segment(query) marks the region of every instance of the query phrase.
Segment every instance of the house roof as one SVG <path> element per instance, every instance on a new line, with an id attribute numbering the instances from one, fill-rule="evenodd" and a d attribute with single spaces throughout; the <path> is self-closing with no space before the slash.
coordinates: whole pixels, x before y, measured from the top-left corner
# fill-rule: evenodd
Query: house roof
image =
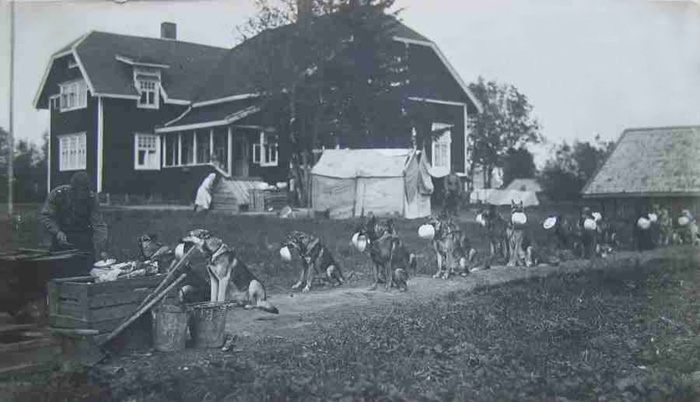
<path id="1" fill-rule="evenodd" d="M 697 155 L 700 155 L 700 126 L 692 127 L 672 127 L 628 129 L 623 132 L 612 153 L 582 191 L 583 197 L 628 196 L 667 196 L 700 195 L 700 165 L 697 161 Z"/>
<path id="2" fill-rule="evenodd" d="M 409 157 L 413 151 L 409 149 L 331 149 L 329 150 L 324 150 L 322 156 L 313 168 L 311 174 L 316 175 L 336 178 L 377 177 L 403 177 L 405 167 Z"/>
<path id="3" fill-rule="evenodd" d="M 528 191 L 535 192 L 541 192 L 542 188 L 536 179 L 528 178 L 530 179 L 524 178 L 519 178 L 514 180 L 504 189 L 507 190 Z"/>
<path id="4" fill-rule="evenodd" d="M 69 51 L 75 55 L 91 91 L 97 95 L 118 97 L 137 98 L 137 92 L 134 86 L 132 64 L 153 64 L 162 66 L 161 74 L 162 86 L 168 100 L 198 103 L 255 93 L 256 87 L 253 77 L 259 77 L 258 65 L 253 61 L 260 50 L 270 47 L 259 44 L 275 44 L 271 56 L 280 60 L 270 64 L 283 76 L 286 66 L 284 53 L 273 51 L 284 48 L 284 44 L 292 35 L 295 25 L 288 25 L 265 31 L 230 49 L 216 47 L 175 40 L 125 35 L 96 31 L 92 31 L 55 53 L 52 59 Z M 479 108 L 478 100 L 473 96 L 433 42 L 397 20 L 391 16 L 386 16 L 387 22 L 392 24 L 393 38 L 429 47 L 436 52 L 471 103 Z M 46 78 L 51 68 L 50 63 L 35 102 L 36 108 L 47 104 Z M 318 19 L 314 26 L 334 27 L 332 16 L 326 16 Z"/>
<path id="5" fill-rule="evenodd" d="M 95 94 L 120 97 L 138 97 L 133 81 L 133 71 L 131 66 L 117 58 L 132 60 L 142 63 L 160 64 L 168 67 L 161 70 L 161 77 L 163 86 L 169 99 L 182 100 L 191 100 L 202 80 L 217 63 L 219 59 L 227 53 L 227 49 L 176 40 L 143 37 L 117 34 L 97 31 L 91 31 L 55 53 L 51 59 L 68 51 L 73 52 L 81 66 L 81 70 L 87 75 L 86 80 Z M 40 88 L 37 105 L 46 98 L 45 81 Z"/>

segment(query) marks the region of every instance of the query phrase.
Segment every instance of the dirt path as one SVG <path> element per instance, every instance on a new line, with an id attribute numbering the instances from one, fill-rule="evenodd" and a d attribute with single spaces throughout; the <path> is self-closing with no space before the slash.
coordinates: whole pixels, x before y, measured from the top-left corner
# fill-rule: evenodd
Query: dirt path
<path id="1" fill-rule="evenodd" d="M 564 273 L 573 273 L 594 270 L 604 270 L 628 267 L 632 264 L 642 264 L 650 260 L 675 258 L 677 252 L 672 249 L 664 249 L 645 253 L 621 252 L 605 259 L 593 261 L 569 261 L 559 266 L 541 266 L 526 268 L 497 266 L 489 270 L 472 273 L 467 277 L 454 277 L 448 280 L 436 279 L 424 276 L 410 278 L 408 292 L 400 292 L 394 289 L 387 291 L 382 287 L 372 291 L 365 287 L 345 287 L 330 289 L 322 288 L 306 294 L 300 293 L 275 294 L 270 297 L 270 302 L 280 310 L 279 316 L 259 311 L 250 311 L 238 308 L 231 311 L 227 323 L 227 332 L 245 338 L 257 338 L 263 336 L 292 337 L 304 331 L 318 327 L 317 316 L 324 313 L 352 312 L 361 309 L 371 309 L 384 307 L 393 303 L 418 302 L 427 302 L 456 291 L 473 291 L 483 288 L 531 278 L 539 278 Z"/>

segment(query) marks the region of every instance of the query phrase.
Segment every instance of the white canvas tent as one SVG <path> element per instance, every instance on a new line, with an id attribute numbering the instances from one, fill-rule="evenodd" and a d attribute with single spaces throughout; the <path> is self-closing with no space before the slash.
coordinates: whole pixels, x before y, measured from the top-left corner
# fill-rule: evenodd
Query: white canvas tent
<path id="1" fill-rule="evenodd" d="M 312 182 L 312 206 L 315 211 L 329 211 L 332 218 L 346 218 L 366 215 L 370 212 L 376 216 L 397 215 L 411 219 L 428 216 L 431 212 L 430 195 L 433 189 L 426 159 L 423 153 L 408 149 L 376 149 L 342 150 L 325 150 L 311 172 Z"/>

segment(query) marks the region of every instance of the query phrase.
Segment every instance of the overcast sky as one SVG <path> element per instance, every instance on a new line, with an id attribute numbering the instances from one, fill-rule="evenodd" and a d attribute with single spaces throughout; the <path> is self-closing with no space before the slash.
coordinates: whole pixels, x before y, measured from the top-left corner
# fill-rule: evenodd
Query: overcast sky
<path id="1" fill-rule="evenodd" d="M 543 127 L 543 134 L 550 142 L 571 141 L 577 138 L 588 140 L 598 133 L 606 139 L 616 139 L 626 127 L 700 124 L 700 7 L 694 1 L 604 0 L 397 0 L 404 23 L 436 42 L 465 81 L 472 82 L 479 76 L 515 85 L 529 98 Z M 179 40 L 229 47 L 237 37 L 235 27 L 254 11 L 252 0 L 132 1 L 122 5 L 107 1 L 55 1 L 19 0 L 16 6 L 15 131 L 17 137 L 38 141 L 48 126 L 48 113 L 34 110 L 32 102 L 52 53 L 89 30 L 158 37 L 161 21 L 177 22 Z M 5 91 L 0 97 L 0 127 L 8 127 L 9 33 L 9 8 L 7 0 L 2 0 L 0 30 L 0 87 Z M 539 164 L 545 158 L 545 147 L 537 151 Z"/>

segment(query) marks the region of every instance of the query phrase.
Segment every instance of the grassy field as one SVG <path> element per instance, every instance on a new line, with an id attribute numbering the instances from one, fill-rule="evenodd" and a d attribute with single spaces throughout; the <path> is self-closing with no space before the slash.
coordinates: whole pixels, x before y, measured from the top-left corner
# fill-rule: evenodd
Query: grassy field
<path id="1" fill-rule="evenodd" d="M 332 251 L 346 272 L 352 271 L 356 273 L 354 281 L 367 282 L 371 274 L 371 264 L 368 257 L 359 253 L 350 244 L 350 237 L 359 220 L 298 219 L 286 220 L 265 216 L 228 215 L 212 213 L 206 216 L 195 216 L 189 211 L 144 211 L 116 209 L 105 209 L 104 216 L 109 228 L 109 252 L 122 261 L 137 257 L 136 239 L 144 233 L 157 233 L 165 243 L 173 245 L 189 230 L 197 228 L 206 228 L 232 245 L 236 247 L 243 259 L 266 284 L 273 293 L 288 288 L 296 281 L 298 274 L 297 262 L 283 263 L 279 257 L 279 244 L 291 230 L 303 230 L 318 235 Z M 16 247 L 36 247 L 41 244 L 48 245 L 48 238 L 36 222 L 37 205 L 19 205 L 15 218 L 11 221 L 4 217 L 0 221 L 0 250 Z M 418 274 L 433 274 L 435 269 L 434 254 L 429 243 L 418 238 L 417 229 L 424 221 L 399 219 L 397 223 L 398 231 L 411 251 L 418 255 Z M 550 242 L 541 224 L 547 214 L 554 211 L 573 213 L 571 206 L 554 208 L 540 207 L 528 209 L 528 231 L 541 246 Z M 461 224 L 475 247 L 484 255 L 489 251 L 483 228 L 474 222 L 474 211 L 464 211 L 460 217 Z M 505 217 L 507 207 L 501 210 Z"/>
<path id="2" fill-rule="evenodd" d="M 18 400 L 54 401 L 61 400 L 179 401 L 352 400 L 598 401 L 698 401 L 700 386 L 700 277 L 697 262 L 677 264 L 652 259 L 649 263 L 615 271 L 581 275 L 566 275 L 522 282 L 474 293 L 453 293 L 428 303 L 412 301 L 356 310 L 339 309 L 319 315 L 313 328 L 296 337 L 243 339 L 237 342 L 235 353 L 203 352 L 196 354 L 166 354 L 135 358 L 119 372 L 67 370 L 44 377 L 26 380 L 15 396 Z M 685 249 L 678 252 L 696 256 L 698 251 Z"/>

